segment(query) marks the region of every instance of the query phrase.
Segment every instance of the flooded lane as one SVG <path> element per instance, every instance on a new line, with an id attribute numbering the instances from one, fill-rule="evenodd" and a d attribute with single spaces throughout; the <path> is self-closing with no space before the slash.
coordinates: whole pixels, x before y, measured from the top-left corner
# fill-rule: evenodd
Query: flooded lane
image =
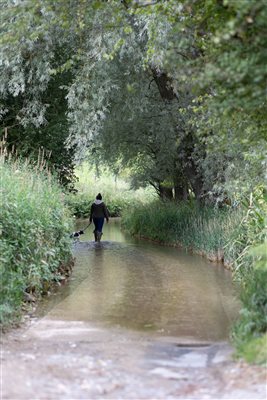
<path id="1" fill-rule="evenodd" d="M 100 244 L 92 242 L 93 235 L 91 226 L 74 246 L 74 253 L 76 261 L 71 279 L 66 286 L 61 289 L 60 293 L 43 305 L 43 313 L 49 309 L 49 318 L 58 319 L 84 321 L 103 324 L 107 326 L 129 328 L 133 330 L 144 331 L 154 335 L 173 336 L 189 339 L 209 341 L 218 341 L 227 339 L 230 325 L 237 316 L 238 304 L 234 296 L 234 290 L 230 273 L 221 266 L 210 263 L 198 256 L 191 255 L 177 249 L 159 246 L 147 242 L 134 240 L 125 236 L 120 230 L 119 222 L 113 221 L 109 224 L 105 224 L 103 240 Z M 86 221 L 80 221 L 76 229 L 81 229 L 86 225 Z"/>
<path id="2" fill-rule="evenodd" d="M 31 318 L 26 326 L 2 338 L 1 358 L 2 374 L 2 400 L 42 399 L 47 400 L 100 399 L 150 400 L 197 399 L 246 399 L 253 400 L 266 399 L 266 372 L 264 368 L 235 363 L 232 358 L 233 349 L 226 341 L 230 320 L 236 317 L 237 307 L 229 272 L 196 256 L 189 255 L 176 249 L 162 247 L 124 237 L 117 224 L 113 222 L 104 229 L 105 240 L 99 245 L 92 242 L 92 229 L 74 247 L 76 262 L 71 279 L 53 295 L 49 296 L 38 309 L 40 318 Z M 82 222 L 80 228 L 85 226 Z"/>

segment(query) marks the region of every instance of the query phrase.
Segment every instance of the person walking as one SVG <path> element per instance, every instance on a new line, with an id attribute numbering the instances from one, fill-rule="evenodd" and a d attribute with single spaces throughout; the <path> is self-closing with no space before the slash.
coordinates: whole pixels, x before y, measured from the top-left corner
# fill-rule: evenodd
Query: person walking
<path id="1" fill-rule="evenodd" d="M 109 220 L 109 216 L 107 208 L 104 202 L 103 202 L 101 193 L 98 193 L 95 200 L 91 206 L 90 217 L 90 224 L 93 220 L 95 226 L 94 235 L 95 238 L 95 242 L 100 242 L 102 234 L 103 234 L 102 231 L 104 223 L 104 221 L 105 217 L 108 224 Z"/>

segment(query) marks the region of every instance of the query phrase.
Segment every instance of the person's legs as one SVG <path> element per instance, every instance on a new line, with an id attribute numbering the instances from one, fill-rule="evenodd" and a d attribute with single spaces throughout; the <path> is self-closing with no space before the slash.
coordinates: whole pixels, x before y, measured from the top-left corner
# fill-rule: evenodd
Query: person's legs
<path id="1" fill-rule="evenodd" d="M 96 227 L 94 231 L 93 230 L 95 241 L 96 243 L 97 241 L 97 234 Z"/>
<path id="2" fill-rule="evenodd" d="M 104 222 L 104 218 L 93 218 L 93 220 L 95 227 L 94 233 L 95 239 L 95 241 L 100 241 L 102 235 L 102 231 Z"/>

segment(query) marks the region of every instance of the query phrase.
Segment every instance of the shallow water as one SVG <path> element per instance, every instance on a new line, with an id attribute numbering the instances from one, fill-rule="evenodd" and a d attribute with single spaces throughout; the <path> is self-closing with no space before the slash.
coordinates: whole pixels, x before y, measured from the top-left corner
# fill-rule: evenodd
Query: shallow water
<path id="1" fill-rule="evenodd" d="M 154 335 L 174 336 L 189 339 L 209 341 L 217 341 L 227 339 L 230 325 L 237 316 L 238 312 L 238 303 L 235 297 L 235 290 L 232 283 L 231 274 L 219 264 L 211 263 L 200 257 L 177 249 L 160 246 L 144 241 L 135 240 L 124 235 L 120 230 L 119 221 L 113 221 L 104 225 L 103 241 L 99 244 L 93 242 L 93 229 L 91 225 L 80 238 L 79 242 L 74 243 L 73 250 L 76 261 L 72 276 L 68 283 L 52 296 L 45 301 L 39 311 L 43 314 L 49 313 L 49 318 L 84 321 L 103 324 L 109 326 L 149 332 Z M 83 228 L 87 225 L 87 221 L 78 221 L 77 230 Z"/>

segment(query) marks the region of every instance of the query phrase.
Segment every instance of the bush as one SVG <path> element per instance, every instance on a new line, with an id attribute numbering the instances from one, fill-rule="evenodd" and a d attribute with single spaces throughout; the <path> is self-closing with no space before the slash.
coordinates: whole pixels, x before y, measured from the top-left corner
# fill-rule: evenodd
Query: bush
<path id="1" fill-rule="evenodd" d="M 88 218 L 92 202 L 95 200 L 97 193 L 101 192 L 104 201 L 107 206 L 111 217 L 116 217 L 120 216 L 124 210 L 135 205 L 151 201 L 154 195 L 154 190 L 150 188 L 134 190 L 130 188 L 130 184 L 127 180 L 114 175 L 108 170 L 98 170 L 98 178 L 94 172 L 85 162 L 75 171 L 78 178 L 75 188 L 78 192 L 75 194 L 67 194 L 65 200 L 66 204 L 70 209 L 73 215 L 80 218 L 81 217 Z"/>
<path id="2" fill-rule="evenodd" d="M 242 203 L 243 215 L 239 225 L 239 229 L 232 236 L 231 240 L 229 240 L 227 247 L 228 251 L 234 260 L 234 264 L 233 268 L 236 278 L 240 280 L 245 279 L 245 280 L 250 276 L 249 273 L 254 269 L 255 263 L 258 259 L 258 256 L 253 255 L 253 248 L 257 247 L 265 241 L 267 236 L 267 203 L 264 194 L 263 188 L 261 186 L 255 189 L 254 193 L 249 196 L 249 198 L 244 199 Z"/>
<path id="3" fill-rule="evenodd" d="M 267 335 L 266 333 L 259 337 L 248 337 L 247 336 L 246 341 L 241 340 L 243 341 L 238 340 L 238 343 L 236 356 L 244 358 L 247 362 L 259 364 L 266 365 L 267 355 Z"/>
<path id="4" fill-rule="evenodd" d="M 95 199 L 95 190 L 93 194 L 82 193 L 72 194 L 67 194 L 65 198 L 65 203 L 69 208 L 71 213 L 76 217 L 88 218 L 90 213 L 91 205 Z M 108 193 L 103 199 L 108 209 L 109 213 L 111 217 L 117 217 L 121 215 L 123 209 L 128 208 L 130 201 L 127 196 L 123 197 L 116 197 L 112 198 Z"/>
<path id="5" fill-rule="evenodd" d="M 5 323 L 19 315 L 22 303 L 26 292 L 33 293 L 38 296 L 51 281 L 60 278 L 59 269 L 71 259 L 71 251 L 69 234 L 72 230 L 72 222 L 68 212 L 62 202 L 62 195 L 59 187 L 47 173 L 37 171 L 26 164 L 18 161 L 14 163 L 6 162 L 2 158 L 0 162 L 1 188 L 0 246 L 0 255 L 1 267 L 0 271 L 1 291 L 0 322 Z"/>
<path id="6" fill-rule="evenodd" d="M 267 250 L 267 241 L 264 247 L 265 247 L 265 265 L 258 266 L 258 262 L 254 265 L 254 269 L 243 278 L 241 294 L 242 307 L 239 320 L 235 325 L 232 334 L 233 341 L 237 350 L 237 356 L 244 357 L 248 362 L 267 363 L 267 338 L 266 334 L 267 330 Z"/>
<path id="7" fill-rule="evenodd" d="M 242 219 L 240 233 L 231 244 L 230 247 L 236 246 L 238 251 L 234 266 L 235 277 L 241 281 L 241 293 L 242 309 L 240 314 L 240 318 L 233 330 L 232 338 L 237 350 L 237 355 L 243 357 L 248 361 L 260 363 L 267 362 L 266 340 L 267 322 L 267 218 L 267 204 L 263 188 L 258 187 L 253 194 L 243 203 L 246 210 L 245 217 Z"/>

